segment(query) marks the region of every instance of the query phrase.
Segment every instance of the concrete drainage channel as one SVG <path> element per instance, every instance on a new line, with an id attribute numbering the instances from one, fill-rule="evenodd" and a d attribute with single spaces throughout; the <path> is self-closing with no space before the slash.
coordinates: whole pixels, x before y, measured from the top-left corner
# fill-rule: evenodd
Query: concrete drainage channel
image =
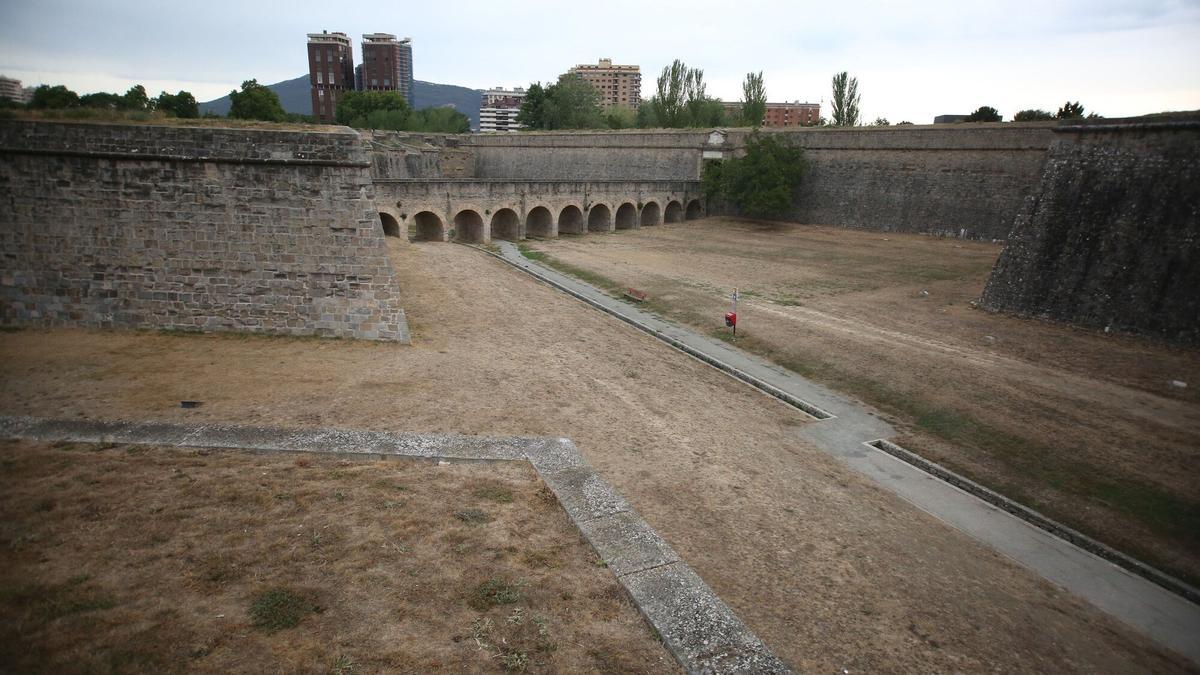
<path id="1" fill-rule="evenodd" d="M 503 438 L 330 429 L 304 430 L 263 427 L 51 420 L 0 416 L 0 437 L 47 442 L 111 443 L 266 452 L 289 452 L 452 461 L 528 461 L 633 600 L 639 610 L 683 668 L 690 673 L 785 673 L 790 672 L 647 523 L 592 469 L 569 439 L 507 437 Z"/>
<path id="2" fill-rule="evenodd" d="M 885 439 L 879 439 L 864 444 L 884 452 L 960 489 L 1021 519 L 1028 523 L 1146 579 L 1195 603 L 1200 603 L 1200 590 L 1178 579 L 1110 547 L 1044 515 L 1009 499 L 985 487 Z"/>

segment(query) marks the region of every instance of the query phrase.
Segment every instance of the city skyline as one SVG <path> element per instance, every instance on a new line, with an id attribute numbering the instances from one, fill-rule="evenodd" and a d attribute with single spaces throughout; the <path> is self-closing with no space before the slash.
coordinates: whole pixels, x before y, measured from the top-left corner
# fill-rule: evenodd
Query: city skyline
<path id="1" fill-rule="evenodd" d="M 828 103 L 831 75 L 843 69 L 859 79 L 864 122 L 879 116 L 928 124 L 938 114 L 967 113 L 982 105 L 994 106 L 1007 119 L 1025 107 L 1053 110 L 1067 100 L 1080 101 L 1088 110 L 1110 117 L 1200 108 L 1200 69 L 1187 65 L 1200 62 L 1200 2 L 1063 2 L 1042 4 L 1037 13 L 1015 11 L 1010 7 L 931 2 L 908 12 L 851 1 L 835 6 L 751 2 L 736 8 L 705 2 L 650 5 L 620 1 L 583 23 L 560 6 L 540 1 L 503 9 L 480 3 L 414 7 L 401 14 L 379 2 L 344 8 L 300 1 L 283 16 L 246 3 L 172 7 L 125 1 L 93 5 L 65 0 L 53 0 L 29 6 L 7 5 L 0 12 L 0 73 L 26 84 L 64 84 L 78 91 L 122 91 L 139 82 L 151 92 L 189 90 L 201 101 L 220 97 L 252 77 L 265 85 L 305 74 L 304 35 L 326 29 L 355 36 L 381 31 L 412 37 L 418 51 L 415 79 L 482 89 L 551 81 L 571 67 L 605 58 L 642 67 L 642 98 L 653 96 L 657 74 L 676 57 L 704 71 L 709 95 L 736 102 L 745 72 L 763 71 L 769 100 Z M 211 49 L 216 34 L 237 49 Z M 511 38 L 502 51 L 494 48 L 499 35 Z"/>

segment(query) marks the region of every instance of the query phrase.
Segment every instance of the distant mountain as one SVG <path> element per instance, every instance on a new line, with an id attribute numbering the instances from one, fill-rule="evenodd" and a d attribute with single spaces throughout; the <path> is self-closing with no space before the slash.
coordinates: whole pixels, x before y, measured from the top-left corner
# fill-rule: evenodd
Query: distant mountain
<path id="1" fill-rule="evenodd" d="M 479 124 L 478 110 L 482 91 L 459 86 L 433 83 L 417 80 L 414 84 L 414 107 L 417 109 L 450 105 L 470 118 L 472 128 L 477 129 Z M 279 96 L 283 108 L 289 113 L 312 114 L 309 76 L 306 75 L 266 86 L 272 90 Z M 199 104 L 201 114 L 211 111 L 224 116 L 228 113 L 231 103 L 228 95 L 217 99 Z"/>

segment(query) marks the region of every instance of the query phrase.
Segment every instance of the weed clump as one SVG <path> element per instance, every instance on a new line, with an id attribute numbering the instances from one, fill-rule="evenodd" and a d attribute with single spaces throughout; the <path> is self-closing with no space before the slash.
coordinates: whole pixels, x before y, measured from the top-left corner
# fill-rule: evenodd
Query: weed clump
<path id="1" fill-rule="evenodd" d="M 271 632 L 297 626 L 305 614 L 321 611 L 319 607 L 309 602 L 302 596 L 286 588 L 275 588 L 263 592 L 257 595 L 252 602 L 250 610 L 253 626 Z"/>
<path id="2" fill-rule="evenodd" d="M 500 578 L 493 577 L 479 584 L 474 590 L 469 600 L 470 606 L 480 611 L 485 611 L 493 607 L 504 604 L 513 604 L 520 600 L 520 591 L 517 585 Z"/>

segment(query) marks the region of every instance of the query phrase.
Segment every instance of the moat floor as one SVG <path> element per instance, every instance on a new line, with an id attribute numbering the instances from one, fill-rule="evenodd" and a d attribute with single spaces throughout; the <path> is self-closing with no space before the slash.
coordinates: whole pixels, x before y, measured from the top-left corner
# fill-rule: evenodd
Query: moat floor
<path id="1" fill-rule="evenodd" d="M 335 341 L 211 336 L 182 336 L 71 330 L 25 331 L 0 335 L 0 412 L 51 417 L 127 418 L 571 437 L 588 459 L 780 657 L 802 672 L 835 670 L 1186 671 L 1185 661 L 864 479 L 798 437 L 806 422 L 799 413 L 489 258 L 462 246 L 391 242 L 415 338 L 412 346 Z M 199 409 L 179 409 L 183 399 L 205 401 Z M 597 239 L 622 241 L 625 234 Z"/>
<path id="2" fill-rule="evenodd" d="M 1003 245 L 995 243 L 798 225 L 715 218 L 604 236 L 570 237 L 531 245 L 557 261 L 649 293 L 652 310 L 702 332 L 718 331 L 733 288 L 740 288 L 738 345 L 882 410 L 903 434 L 894 441 L 1196 585 L 1200 576 L 1200 353 L 1146 340 L 991 313 L 972 308 Z"/>

